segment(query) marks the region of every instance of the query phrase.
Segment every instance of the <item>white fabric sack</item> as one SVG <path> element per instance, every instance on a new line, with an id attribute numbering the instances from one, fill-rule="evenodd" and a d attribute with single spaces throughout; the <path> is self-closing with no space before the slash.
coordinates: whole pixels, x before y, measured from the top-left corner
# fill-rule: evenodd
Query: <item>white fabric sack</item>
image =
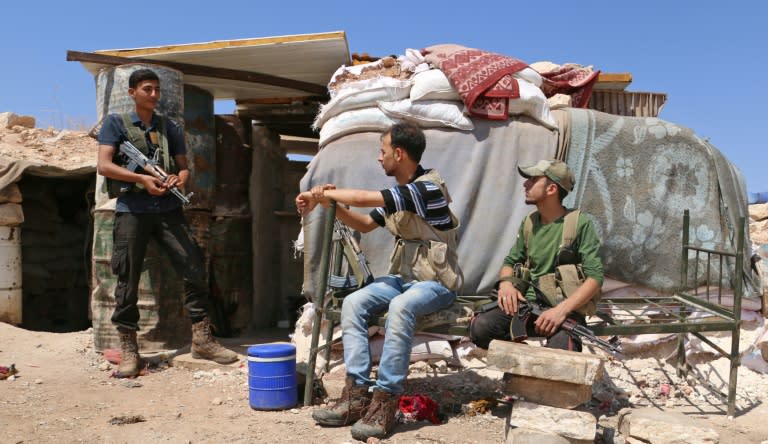
<path id="1" fill-rule="evenodd" d="M 413 102 L 409 99 L 392 102 L 379 102 L 378 106 L 388 116 L 395 119 L 400 119 L 412 122 L 423 128 L 448 127 L 468 131 L 474 129 L 474 125 L 469 117 L 464 114 L 464 106 L 462 102 L 450 102 L 433 100 Z"/>
<path id="2" fill-rule="evenodd" d="M 412 101 L 425 100 L 443 100 L 460 101 L 461 99 L 458 93 L 454 88 L 445 74 L 439 69 L 432 69 L 416 74 L 413 78 L 413 85 L 410 91 L 410 98 Z"/>
<path id="3" fill-rule="evenodd" d="M 369 107 L 343 112 L 334 117 L 330 118 L 323 126 L 319 134 L 319 148 L 323 147 L 328 143 L 343 136 L 357 132 L 376 131 L 383 131 L 396 122 L 377 107 Z"/>
<path id="4" fill-rule="evenodd" d="M 322 105 L 312 127 L 316 130 L 321 128 L 327 120 L 346 111 L 368 107 L 375 107 L 378 101 L 392 101 L 408 98 L 412 84 L 412 80 L 399 80 L 387 77 L 382 77 L 371 81 L 364 81 L 354 82 L 349 87 L 345 86 L 327 103 Z"/>
<path id="5" fill-rule="evenodd" d="M 526 80 L 518 79 L 519 89 L 519 99 L 509 99 L 509 115 L 526 115 L 531 117 L 550 129 L 557 129 L 557 124 L 551 113 L 549 103 L 541 89 Z"/>

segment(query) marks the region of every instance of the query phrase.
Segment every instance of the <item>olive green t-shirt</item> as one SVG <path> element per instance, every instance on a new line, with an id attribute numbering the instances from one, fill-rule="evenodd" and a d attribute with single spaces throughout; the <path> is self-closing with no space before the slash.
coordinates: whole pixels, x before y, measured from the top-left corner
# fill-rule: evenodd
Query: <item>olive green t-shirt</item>
<path id="1" fill-rule="evenodd" d="M 535 283 L 540 276 L 554 272 L 554 266 L 560 247 L 564 222 L 564 216 L 548 224 L 542 224 L 538 211 L 530 215 L 532 219 L 532 232 L 529 239 L 528 251 L 526 251 L 524 230 L 525 220 L 521 223 L 515 245 L 510 250 L 503 263 L 508 266 L 513 266 L 517 263 L 524 264 L 528 257 L 531 274 L 531 278 Z M 571 247 L 579 256 L 585 275 L 594 279 L 602 286 L 604 277 L 602 262 L 600 256 L 600 240 L 589 217 L 582 212 L 579 216 L 577 224 L 576 235 Z M 535 292 L 530 286 L 525 297 L 530 300 L 535 300 Z"/>

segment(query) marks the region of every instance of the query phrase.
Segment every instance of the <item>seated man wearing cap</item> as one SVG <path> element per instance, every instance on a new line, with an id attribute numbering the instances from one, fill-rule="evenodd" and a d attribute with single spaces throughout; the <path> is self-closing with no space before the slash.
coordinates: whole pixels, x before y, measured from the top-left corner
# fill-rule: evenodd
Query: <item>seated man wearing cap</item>
<path id="1" fill-rule="evenodd" d="M 526 179 L 524 183 L 526 204 L 535 205 L 537 210 L 528 215 L 520 226 L 516 243 L 511 248 L 502 265 L 497 284 L 497 306 L 474 317 L 470 327 L 470 337 L 477 346 L 487 349 L 492 339 L 521 341 L 530 336 L 547 338 L 547 347 L 581 352 L 581 342 L 560 327 L 568 317 L 584 326 L 585 316 L 593 313 L 603 280 L 603 269 L 600 257 L 600 241 L 589 217 L 579 211 L 565 208 L 561 202 L 574 187 L 574 176 L 565 163 L 557 160 L 542 160 L 530 167 L 518 167 L 520 175 Z M 516 316 L 522 301 L 533 301 L 541 304 L 542 311 L 539 316 Z M 575 270 L 580 277 L 573 285 L 562 285 L 569 270 Z M 570 267 L 560 267 L 565 261 Z"/>

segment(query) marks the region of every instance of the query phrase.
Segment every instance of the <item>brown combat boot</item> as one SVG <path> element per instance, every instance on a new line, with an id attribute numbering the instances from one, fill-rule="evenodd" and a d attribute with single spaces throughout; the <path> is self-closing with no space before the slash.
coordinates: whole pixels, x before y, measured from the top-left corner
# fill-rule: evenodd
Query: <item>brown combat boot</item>
<path id="1" fill-rule="evenodd" d="M 359 419 L 364 415 L 370 404 L 372 396 L 367 385 L 358 385 L 354 383 L 354 378 L 349 376 L 345 380 L 345 385 L 340 398 L 331 402 L 328 407 L 314 410 L 312 414 L 313 419 L 319 424 L 323 426 L 345 426 L 353 423 Z"/>
<path id="2" fill-rule="evenodd" d="M 120 378 L 134 377 L 138 376 L 143 366 L 143 361 L 138 352 L 137 334 L 136 330 L 124 332 L 118 330 L 118 333 L 121 346 L 121 357 L 116 376 Z"/>
<path id="3" fill-rule="evenodd" d="M 399 409 L 399 395 L 395 395 L 379 390 L 374 390 L 372 402 L 365 415 L 352 426 L 351 433 L 353 438 L 365 442 L 371 437 L 382 439 L 393 429 L 397 422 L 397 413 Z"/>
<path id="4" fill-rule="evenodd" d="M 220 345 L 213 337 L 209 318 L 206 317 L 202 320 L 192 324 L 192 337 L 191 354 L 193 358 L 204 359 L 208 359 L 220 364 L 228 364 L 237 361 L 238 357 L 236 353 Z"/>

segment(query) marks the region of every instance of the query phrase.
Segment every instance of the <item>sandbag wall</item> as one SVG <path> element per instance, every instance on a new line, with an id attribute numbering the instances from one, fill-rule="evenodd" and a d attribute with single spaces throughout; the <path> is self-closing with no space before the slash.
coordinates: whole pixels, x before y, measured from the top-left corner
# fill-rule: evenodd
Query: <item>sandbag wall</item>
<path id="1" fill-rule="evenodd" d="M 17 184 L 13 183 L 0 190 L 0 322 L 5 322 L 17 325 L 22 322 L 22 299 L 21 230 L 20 226 L 24 219 L 21 205 L 22 197 Z"/>

